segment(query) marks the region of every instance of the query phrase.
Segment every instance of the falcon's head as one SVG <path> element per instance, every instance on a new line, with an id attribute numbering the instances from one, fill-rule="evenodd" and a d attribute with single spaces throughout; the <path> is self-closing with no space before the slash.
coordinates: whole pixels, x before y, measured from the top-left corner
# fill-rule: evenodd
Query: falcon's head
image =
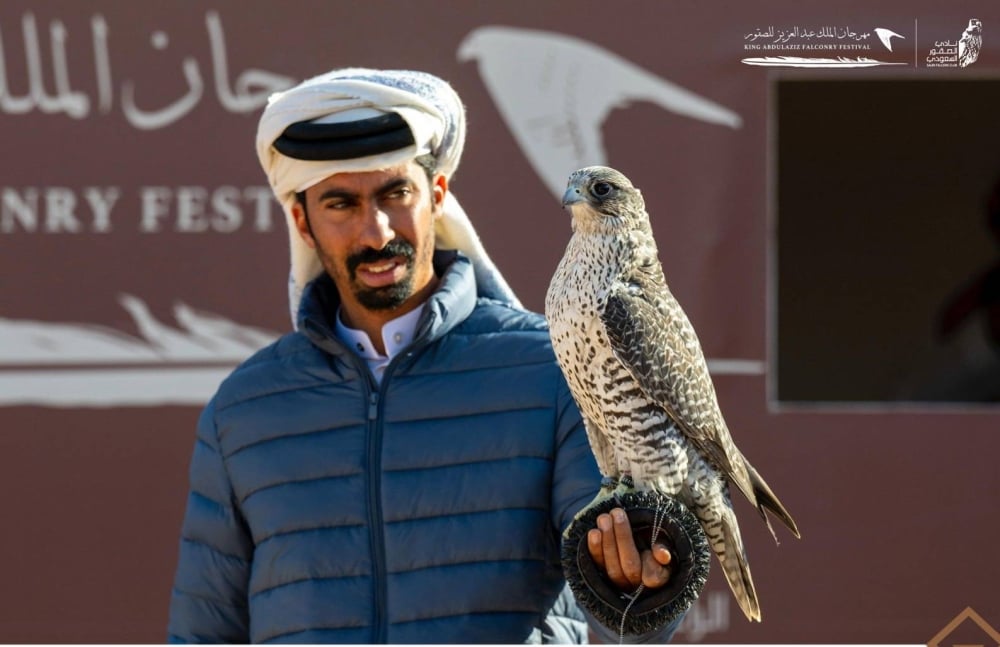
<path id="1" fill-rule="evenodd" d="M 649 227 L 643 199 L 639 190 L 633 186 L 627 177 L 615 169 L 599 166 L 591 166 L 576 171 L 570 175 L 568 185 L 563 197 L 563 206 L 569 209 L 574 219 L 574 226 L 581 226 L 587 229 L 606 231 Z"/>

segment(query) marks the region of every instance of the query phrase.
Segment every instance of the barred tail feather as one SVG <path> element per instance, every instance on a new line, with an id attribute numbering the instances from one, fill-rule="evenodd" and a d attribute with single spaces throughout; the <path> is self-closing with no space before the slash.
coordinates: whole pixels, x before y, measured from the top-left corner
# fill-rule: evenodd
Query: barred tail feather
<path id="1" fill-rule="evenodd" d="M 732 507 L 727 491 L 722 490 L 717 498 L 706 505 L 692 508 L 700 520 L 713 551 L 722 567 L 724 574 L 736 600 L 748 619 L 752 621 L 760 621 L 761 617 L 760 606 L 752 579 L 735 512 Z"/>
<path id="2" fill-rule="evenodd" d="M 757 508 L 768 527 L 777 544 L 777 539 L 765 510 L 768 510 L 783 523 L 796 538 L 802 538 L 794 520 L 764 480 L 748 461 L 744 461 L 751 483 Z"/>
<path id="3" fill-rule="evenodd" d="M 729 585 L 739 605 L 749 620 L 761 622 L 761 615 L 760 606 L 752 579 L 747 559 L 734 512 L 729 508 L 725 512 L 721 521 L 722 540 L 719 546 L 713 541 L 713 547 L 720 562 Z"/>

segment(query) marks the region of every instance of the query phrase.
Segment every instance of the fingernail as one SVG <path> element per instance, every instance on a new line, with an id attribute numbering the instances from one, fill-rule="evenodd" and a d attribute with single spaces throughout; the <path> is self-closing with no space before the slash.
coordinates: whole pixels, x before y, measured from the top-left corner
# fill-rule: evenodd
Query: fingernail
<path id="1" fill-rule="evenodd" d="M 616 522 L 621 523 L 626 521 L 626 515 L 624 510 L 616 508 L 612 512 L 613 517 Z"/>
<path id="2" fill-rule="evenodd" d="M 597 520 L 599 528 L 604 531 L 611 530 L 612 524 L 610 517 L 606 515 L 600 515 Z"/>

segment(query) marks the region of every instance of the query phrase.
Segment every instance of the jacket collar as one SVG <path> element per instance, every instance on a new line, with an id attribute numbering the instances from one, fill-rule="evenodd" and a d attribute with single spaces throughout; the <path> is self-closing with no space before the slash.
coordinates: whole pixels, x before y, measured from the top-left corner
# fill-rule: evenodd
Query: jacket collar
<path id="1" fill-rule="evenodd" d="M 455 251 L 436 250 L 434 257 L 434 270 L 441 279 L 437 288 L 428 300 L 422 316 L 417 326 L 413 343 L 422 345 L 437 340 L 467 318 L 474 309 L 476 301 L 476 283 L 472 265 L 468 258 Z M 341 342 L 334 332 L 334 319 L 340 304 L 339 294 L 331 278 L 325 272 L 308 284 L 303 293 L 298 313 L 298 329 L 317 346 L 332 354 L 339 355 L 352 352 Z"/>

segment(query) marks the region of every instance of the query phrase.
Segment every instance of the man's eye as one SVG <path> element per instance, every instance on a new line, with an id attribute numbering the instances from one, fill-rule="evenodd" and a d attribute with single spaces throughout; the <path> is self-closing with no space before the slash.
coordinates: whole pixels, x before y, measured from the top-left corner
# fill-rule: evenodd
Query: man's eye
<path id="1" fill-rule="evenodd" d="M 344 201 L 338 201 L 336 202 L 331 202 L 326 204 L 325 208 L 331 210 L 345 210 L 351 207 L 351 203 Z"/>
<path id="2" fill-rule="evenodd" d="M 403 188 L 396 189 L 388 193 L 386 196 L 389 199 L 403 199 L 411 194 L 411 189 L 407 187 L 401 187 Z"/>

